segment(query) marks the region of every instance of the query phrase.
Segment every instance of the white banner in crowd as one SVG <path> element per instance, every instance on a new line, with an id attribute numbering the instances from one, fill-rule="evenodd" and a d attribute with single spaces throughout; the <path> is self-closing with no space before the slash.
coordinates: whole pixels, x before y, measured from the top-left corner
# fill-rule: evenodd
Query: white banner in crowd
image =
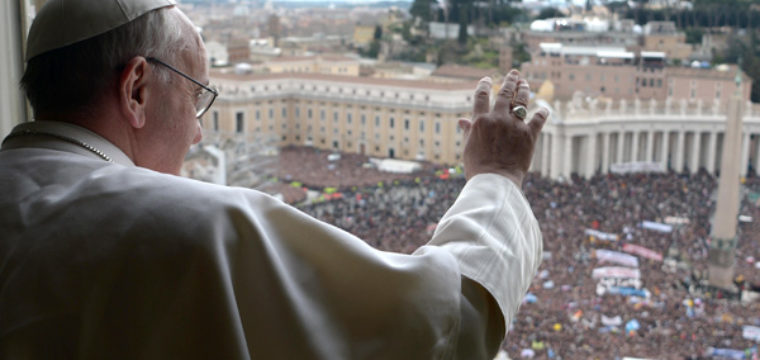
<path id="1" fill-rule="evenodd" d="M 742 334 L 743 338 L 750 340 L 757 341 L 755 342 L 760 342 L 760 327 L 748 325 L 744 325 L 742 329 Z"/>
<path id="2" fill-rule="evenodd" d="M 593 269 L 592 278 L 596 279 L 605 278 L 629 278 L 640 279 L 640 273 L 639 269 L 635 269 L 623 267 L 601 267 Z"/>
<path id="3" fill-rule="evenodd" d="M 642 172 L 649 172 L 662 173 L 666 171 L 661 163 L 657 162 L 629 162 L 627 163 L 619 163 L 611 164 L 609 171 L 615 174 L 622 174 Z"/>
<path id="4" fill-rule="evenodd" d="M 608 326 L 619 326 L 623 323 L 622 319 L 619 315 L 614 317 L 608 317 L 604 315 L 601 316 L 601 321 L 603 325 Z"/>
<path id="5" fill-rule="evenodd" d="M 660 253 L 641 246 L 628 243 L 623 245 L 623 251 L 641 256 L 650 259 L 658 261 L 662 261 L 664 257 Z"/>
<path id="6" fill-rule="evenodd" d="M 637 258 L 633 256 L 619 252 L 601 249 L 595 250 L 595 255 L 600 261 L 607 262 L 611 262 L 626 266 L 633 267 L 638 267 L 639 263 Z"/>
<path id="7" fill-rule="evenodd" d="M 640 289 L 642 285 L 640 279 L 632 278 L 603 278 L 598 280 L 598 284 L 606 288 L 617 287 L 628 287 L 633 288 Z"/>
<path id="8" fill-rule="evenodd" d="M 618 237 L 619 238 L 617 234 L 607 233 L 592 229 L 585 229 L 585 234 L 589 236 L 593 236 L 597 238 L 598 239 L 608 241 L 618 241 Z"/>
<path id="9" fill-rule="evenodd" d="M 690 220 L 687 218 L 671 216 L 669 216 L 665 218 L 665 224 L 672 225 L 686 225 L 690 223 Z"/>
<path id="10" fill-rule="evenodd" d="M 651 221 L 644 221 L 641 223 L 641 227 L 651 230 L 656 231 L 662 232 L 669 233 L 673 231 L 673 227 L 670 225 L 660 223 Z"/>

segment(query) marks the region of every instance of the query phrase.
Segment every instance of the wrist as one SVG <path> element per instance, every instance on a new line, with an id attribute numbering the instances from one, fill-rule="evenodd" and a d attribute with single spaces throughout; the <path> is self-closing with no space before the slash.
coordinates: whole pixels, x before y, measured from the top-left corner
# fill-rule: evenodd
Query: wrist
<path id="1" fill-rule="evenodd" d="M 467 168 L 465 166 L 465 171 L 467 180 L 468 180 L 479 174 L 494 174 L 499 175 L 505 177 L 510 180 L 519 188 L 521 188 L 524 177 L 524 172 L 520 171 L 499 169 L 483 169 L 479 171 L 475 171 L 471 173 L 467 172 Z"/>

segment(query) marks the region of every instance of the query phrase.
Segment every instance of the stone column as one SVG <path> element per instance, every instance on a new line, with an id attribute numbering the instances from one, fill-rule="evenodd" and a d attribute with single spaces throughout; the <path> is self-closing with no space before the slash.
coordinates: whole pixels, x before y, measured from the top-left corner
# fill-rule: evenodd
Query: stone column
<path id="1" fill-rule="evenodd" d="M 691 173 L 694 174 L 698 171 L 699 166 L 700 150 L 700 145 L 701 137 L 699 131 L 695 131 L 693 134 L 692 151 L 692 156 L 691 160 L 690 169 Z"/>
<path id="2" fill-rule="evenodd" d="M 675 151 L 675 155 L 674 153 L 675 159 L 674 170 L 677 172 L 682 172 L 684 164 L 684 139 L 685 135 L 683 131 L 679 130 L 677 136 L 677 145 Z"/>
<path id="3" fill-rule="evenodd" d="M 586 161 L 585 177 L 588 178 L 592 177 L 596 171 L 597 167 L 596 166 L 597 152 L 596 154 L 597 146 L 597 134 L 598 133 L 594 132 L 589 135 L 588 143 L 588 151 L 584 160 Z"/>
<path id="4" fill-rule="evenodd" d="M 541 153 L 542 158 L 541 163 L 541 175 L 545 177 L 549 177 L 549 171 L 551 155 L 550 153 L 552 137 L 549 133 L 543 133 L 542 136 L 542 155 Z"/>
<path id="5" fill-rule="evenodd" d="M 739 171 L 740 176 L 747 176 L 748 172 L 747 170 L 748 168 L 749 156 L 750 136 L 749 132 L 745 131 L 742 135 L 742 142 L 741 161 Z"/>
<path id="6" fill-rule="evenodd" d="M 640 131 L 636 130 L 633 133 L 632 139 L 631 158 L 631 162 L 638 162 L 638 150 L 640 138 Z"/>
<path id="7" fill-rule="evenodd" d="M 668 130 L 664 130 L 666 131 L 663 131 L 662 144 L 661 160 L 660 160 L 662 164 L 662 168 L 666 170 L 668 169 L 668 162 L 669 148 L 670 144 L 669 142 L 670 138 L 670 134 Z"/>
<path id="8" fill-rule="evenodd" d="M 609 169 L 610 147 L 610 134 L 611 133 L 607 132 L 603 134 L 602 147 L 602 167 L 601 172 L 604 174 L 608 173 Z"/>
<path id="9" fill-rule="evenodd" d="M 653 130 L 650 130 L 647 134 L 647 144 L 645 156 L 644 161 L 649 162 L 654 162 L 654 140 L 655 134 Z"/>
<path id="10" fill-rule="evenodd" d="M 563 145 L 563 139 L 562 132 L 558 127 L 557 130 L 552 134 L 551 157 L 549 173 L 552 179 L 557 179 L 562 173 L 563 168 L 564 164 L 563 163 L 564 159 L 562 155 Z"/>
<path id="11" fill-rule="evenodd" d="M 625 132 L 621 130 L 618 134 L 617 152 L 616 157 L 617 157 L 616 162 L 619 164 L 623 163 L 624 159 L 624 152 Z"/>
<path id="12" fill-rule="evenodd" d="M 706 169 L 709 174 L 714 174 L 716 169 L 715 169 L 717 149 L 716 150 L 717 140 L 717 133 L 713 131 L 709 133 L 707 160 Z"/>
<path id="13" fill-rule="evenodd" d="M 534 146 L 534 151 L 529 168 L 529 172 L 536 172 L 536 171 L 540 172 L 540 161 L 543 150 L 543 136 L 539 136 Z"/>
<path id="14" fill-rule="evenodd" d="M 573 148 L 573 139 L 571 135 L 566 133 L 564 137 L 563 171 L 562 175 L 565 179 L 569 179 L 572 172 Z"/>

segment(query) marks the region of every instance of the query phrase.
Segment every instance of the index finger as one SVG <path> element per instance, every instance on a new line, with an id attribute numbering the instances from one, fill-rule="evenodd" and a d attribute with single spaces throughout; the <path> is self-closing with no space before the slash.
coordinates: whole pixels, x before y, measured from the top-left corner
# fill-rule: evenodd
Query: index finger
<path id="1" fill-rule="evenodd" d="M 486 76 L 479 81 L 475 91 L 475 95 L 473 105 L 473 119 L 475 119 L 478 115 L 483 114 L 487 114 L 490 109 L 490 94 L 492 86 L 492 81 L 490 77 Z"/>

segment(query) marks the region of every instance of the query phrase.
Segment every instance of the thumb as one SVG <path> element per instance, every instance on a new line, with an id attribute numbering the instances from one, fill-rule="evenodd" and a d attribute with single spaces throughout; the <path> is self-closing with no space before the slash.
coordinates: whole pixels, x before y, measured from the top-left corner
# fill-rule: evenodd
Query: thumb
<path id="1" fill-rule="evenodd" d="M 548 109 L 542 107 L 535 113 L 528 125 L 534 138 L 537 138 L 541 131 L 546 121 L 550 114 Z"/>

